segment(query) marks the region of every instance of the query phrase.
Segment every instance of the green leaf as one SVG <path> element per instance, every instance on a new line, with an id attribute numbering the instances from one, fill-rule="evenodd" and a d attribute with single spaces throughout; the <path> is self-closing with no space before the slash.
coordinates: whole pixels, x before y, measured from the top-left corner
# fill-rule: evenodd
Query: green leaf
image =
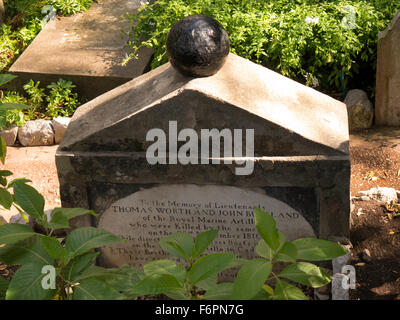
<path id="1" fill-rule="evenodd" d="M 89 266 L 86 270 L 76 277 L 75 282 L 80 282 L 85 279 L 92 278 L 98 278 L 96 279 L 103 278 L 107 278 L 118 277 L 120 274 L 118 268 L 105 268 L 93 265 L 94 266 Z"/>
<path id="2" fill-rule="evenodd" d="M 175 256 L 184 260 L 188 261 L 191 254 L 194 246 L 193 237 L 186 233 L 182 232 L 178 232 L 170 235 L 160 240 L 160 245 L 163 250 Z"/>
<path id="3" fill-rule="evenodd" d="M 230 297 L 234 300 L 247 300 L 251 299 L 262 289 L 265 282 L 270 274 L 272 270 L 272 264 L 269 262 L 262 259 L 255 259 L 249 261 L 245 263 L 239 271 L 237 276 L 233 284 L 232 297 Z"/>
<path id="4" fill-rule="evenodd" d="M 175 261 L 171 260 L 156 260 L 145 264 L 143 268 L 144 268 L 144 272 L 147 276 L 155 274 L 168 274 L 172 275 L 183 285 L 186 276 L 186 272 L 185 268 L 181 265 L 177 265 Z"/>
<path id="5" fill-rule="evenodd" d="M 190 269 L 188 274 L 188 278 L 189 282 L 193 285 L 227 268 L 231 261 L 235 259 L 235 255 L 228 253 L 214 253 L 216 254 L 211 254 L 200 258 L 194 263 Z"/>
<path id="6" fill-rule="evenodd" d="M 11 81 L 16 78 L 17 78 L 17 76 L 10 74 L 0 74 L 0 86 L 1 86 Z"/>
<path id="7" fill-rule="evenodd" d="M 68 258 L 73 258 L 88 251 L 92 249 L 111 244 L 124 241 L 124 240 L 107 231 L 99 229 L 92 227 L 85 227 L 83 228 L 76 229 L 70 233 L 66 239 L 66 243 L 65 248 L 69 253 Z"/>
<path id="8" fill-rule="evenodd" d="M 276 255 L 275 259 L 282 262 L 296 262 L 297 256 L 297 249 L 295 245 L 293 243 L 289 242 L 285 242 L 281 249 L 280 249 L 278 254 Z"/>
<path id="9" fill-rule="evenodd" d="M 207 291 L 212 288 L 216 286 L 218 281 L 218 274 L 212 274 L 211 276 L 201 281 L 196 284 L 197 287 Z"/>
<path id="10" fill-rule="evenodd" d="M 0 103 L 0 110 L 18 110 L 31 109 L 35 107 L 33 106 L 27 105 L 20 103 Z"/>
<path id="11" fill-rule="evenodd" d="M 73 287 L 73 297 L 72 295 L 73 300 L 120 300 L 124 298 L 124 296 L 104 281 L 105 280 L 99 279 L 90 278 L 88 279 L 82 280 L 78 286 Z"/>
<path id="12" fill-rule="evenodd" d="M 269 260 L 272 260 L 274 253 L 271 249 L 263 239 L 261 239 L 258 243 L 255 249 L 256 253 L 260 256 L 265 258 Z"/>
<path id="13" fill-rule="evenodd" d="M 179 291 L 182 287 L 178 280 L 173 276 L 168 274 L 164 274 L 158 275 L 159 274 L 154 274 L 147 277 L 137 284 L 135 287 L 127 291 L 130 293 L 134 293 L 140 295 L 147 295 L 164 294 L 175 291 Z"/>
<path id="14" fill-rule="evenodd" d="M 299 263 L 292 264 L 286 267 L 280 272 L 279 276 L 299 283 L 305 285 L 315 288 L 323 286 L 327 284 L 332 280 L 328 273 L 321 268 L 318 267 L 313 264 L 305 262 L 297 262 Z"/>
<path id="15" fill-rule="evenodd" d="M 206 291 L 205 295 L 202 297 L 206 300 L 230 300 L 230 298 L 232 294 L 233 283 L 221 283 L 210 289 Z"/>
<path id="16" fill-rule="evenodd" d="M 298 253 L 298 259 L 305 260 L 314 261 L 331 260 L 344 255 L 348 253 L 348 250 L 342 246 L 336 243 L 329 241 L 321 239 L 311 238 L 301 238 L 292 242 L 296 246 Z"/>
<path id="17" fill-rule="evenodd" d="M 15 201 L 28 215 L 39 220 L 42 220 L 44 213 L 44 206 L 45 202 L 43 196 L 37 191 L 33 187 L 19 181 L 18 181 L 13 184 L 13 186 Z"/>
<path id="18" fill-rule="evenodd" d="M 7 188 L 11 188 L 13 187 L 15 183 L 23 183 L 23 184 L 27 183 L 32 182 L 31 180 L 24 178 L 17 178 L 15 179 L 14 179 L 9 183 Z"/>
<path id="19" fill-rule="evenodd" d="M 276 250 L 279 248 L 280 241 L 279 240 L 279 236 L 278 232 L 276 228 L 276 223 L 272 216 L 257 207 L 255 210 L 255 225 L 258 232 L 262 238 L 268 245 L 271 249 Z"/>
<path id="20" fill-rule="evenodd" d="M 190 300 L 191 296 L 190 298 L 187 293 L 186 293 L 184 289 L 180 289 L 178 290 L 174 290 L 167 293 L 165 295 L 174 300 Z"/>
<path id="21" fill-rule="evenodd" d="M 197 235 L 194 247 L 191 255 L 194 259 L 195 258 L 199 257 L 209 246 L 214 240 L 218 234 L 219 230 L 210 230 L 201 233 Z"/>
<path id="22" fill-rule="evenodd" d="M 77 257 L 70 261 L 67 265 L 64 272 L 65 279 L 70 282 L 74 281 L 77 277 L 92 265 L 96 259 L 100 252 L 88 252 Z"/>
<path id="23" fill-rule="evenodd" d="M 42 236 L 42 244 L 45 249 L 53 258 L 62 260 L 65 256 L 66 254 L 66 250 L 62 247 L 61 243 L 57 240 L 57 238 L 45 236 Z"/>
<path id="24" fill-rule="evenodd" d="M 276 283 L 276 284 L 274 292 L 274 300 L 308 300 L 308 299 L 300 289 L 282 280 L 278 279 Z"/>
<path id="25" fill-rule="evenodd" d="M 42 269 L 45 264 L 37 263 L 30 263 L 22 266 L 17 270 L 12 279 L 9 285 L 6 295 L 6 300 L 44 300 L 51 299 L 56 295 L 56 290 L 47 289 L 43 289 L 42 284 L 42 279 L 47 275 L 42 273 Z"/>
<path id="26" fill-rule="evenodd" d="M 90 214 L 96 217 L 99 216 L 92 210 L 85 209 L 79 208 L 55 208 L 51 213 L 51 219 L 49 225 L 50 229 L 59 229 L 70 228 L 69 221 L 71 219 L 80 216 L 88 214 Z"/>
<path id="27" fill-rule="evenodd" d="M 0 176 L 3 177 L 7 177 L 12 175 L 14 174 L 10 171 L 6 170 L 0 170 Z"/>
<path id="28" fill-rule="evenodd" d="M 114 274 L 112 277 L 108 277 L 104 279 L 105 282 L 115 289 L 119 291 L 126 291 L 136 286 L 139 282 L 145 278 L 145 274 L 142 272 L 128 265 L 124 265 L 117 269 L 118 275 Z"/>
<path id="29" fill-rule="evenodd" d="M 7 146 L 5 141 L 3 137 L 1 135 L 0 137 L 0 160 L 4 165 L 5 163 L 5 162 L 7 151 Z"/>
<path id="30" fill-rule="evenodd" d="M 0 278 L 0 300 L 4 300 L 6 296 L 6 292 L 9 285 L 9 282 L 5 279 L 1 277 Z"/>
<path id="31" fill-rule="evenodd" d="M 8 210 L 10 209 L 13 202 L 13 198 L 12 196 L 6 189 L 0 188 L 0 205 L 4 207 L 4 208 Z"/>
<path id="32" fill-rule="evenodd" d="M 10 244 L 27 238 L 32 236 L 36 234 L 32 229 L 32 228 L 27 225 L 17 224 L 8 224 L 0 226 L 0 244 Z"/>
<path id="33" fill-rule="evenodd" d="M 8 244 L 5 246 L 0 248 L 0 260 L 7 265 L 22 265 L 30 263 L 39 263 L 45 265 L 53 265 L 54 260 L 47 252 L 43 247 L 41 239 L 41 235 L 36 234 L 36 235 L 23 240 L 12 244 Z"/>

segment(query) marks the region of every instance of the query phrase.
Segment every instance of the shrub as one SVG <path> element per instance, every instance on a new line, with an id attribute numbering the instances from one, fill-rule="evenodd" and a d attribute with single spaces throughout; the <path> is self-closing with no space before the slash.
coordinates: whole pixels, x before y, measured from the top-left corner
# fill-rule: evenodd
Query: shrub
<path id="1" fill-rule="evenodd" d="M 240 300 L 306 300 L 307 298 L 301 290 L 290 282 L 298 283 L 305 286 L 316 288 L 326 285 L 332 280 L 329 274 L 323 269 L 311 263 L 303 261 L 316 261 L 331 260 L 346 254 L 348 250 L 335 243 L 325 240 L 310 238 L 303 238 L 290 242 L 286 241 L 284 235 L 277 231 L 275 221 L 272 216 L 260 209 L 255 209 L 255 225 L 261 239 L 255 249 L 256 254 L 260 257 L 252 260 L 238 259 L 231 253 L 218 253 L 202 255 L 216 237 L 219 230 L 212 230 L 199 233 L 194 242 L 191 235 L 181 232 L 173 234 L 160 240 L 161 249 L 184 261 L 185 265 L 176 263 L 176 261 L 166 259 L 153 261 L 144 265 L 144 274 L 141 281 L 131 289 L 126 292 L 128 296 L 164 294 L 173 299 Z M 242 265 L 233 283 L 228 282 L 218 283 L 218 272 Z M 285 263 L 284 267 L 279 270 L 278 263 Z M 270 286 L 271 282 L 275 282 L 275 289 Z"/>
<path id="2" fill-rule="evenodd" d="M 52 118 L 55 118 L 59 116 L 71 116 L 79 105 L 78 97 L 77 93 L 74 93 L 73 90 L 76 86 L 70 81 L 59 79 L 55 84 L 54 82 L 47 86 L 50 91 L 46 99 L 47 99 L 48 104 L 46 108 L 46 115 Z"/>
<path id="3" fill-rule="evenodd" d="M 167 61 L 165 46 L 167 34 L 172 25 L 183 17 L 194 14 L 203 14 L 213 17 L 221 23 L 229 34 L 231 43 L 231 52 L 279 72 L 284 75 L 309 85 L 318 85 L 321 90 L 337 91 L 356 83 L 372 90 L 375 84 L 377 34 L 386 27 L 400 6 L 400 2 L 389 0 L 295 0 L 257 0 L 253 1 L 231 0 L 159 0 L 152 4 L 145 4 L 137 14 L 126 15 L 132 23 L 132 28 L 126 32 L 129 37 L 128 45 L 133 49 L 129 58 L 136 57 L 137 51 L 142 46 L 153 48 L 155 52 L 150 67 L 155 68 Z"/>

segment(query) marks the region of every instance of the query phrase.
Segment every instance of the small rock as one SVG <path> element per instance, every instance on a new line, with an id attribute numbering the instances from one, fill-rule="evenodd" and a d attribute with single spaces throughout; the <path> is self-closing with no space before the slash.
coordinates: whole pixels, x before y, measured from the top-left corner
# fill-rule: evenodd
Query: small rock
<path id="1" fill-rule="evenodd" d="M 26 225 L 27 223 L 24 218 L 23 218 L 21 214 L 17 213 L 19 214 L 16 214 L 10 217 L 9 223 L 25 224 Z"/>
<path id="2" fill-rule="evenodd" d="M 360 257 L 363 261 L 368 263 L 372 261 L 372 258 L 369 250 L 368 249 L 364 249 L 360 254 L 359 257 L 360 255 Z"/>
<path id="3" fill-rule="evenodd" d="M 52 120 L 52 124 L 55 134 L 55 143 L 58 144 L 60 143 L 62 139 L 71 120 L 71 118 L 67 117 L 58 117 Z"/>
<path id="4" fill-rule="evenodd" d="M 20 143 L 24 146 L 33 146 L 50 145 L 54 145 L 54 133 L 53 128 L 50 120 L 45 120 L 39 119 L 41 120 L 28 121 L 21 127 L 19 128 L 18 133 L 18 139 Z"/>
<path id="5" fill-rule="evenodd" d="M 356 89 L 348 92 L 344 101 L 347 107 L 349 126 L 349 130 L 362 130 L 371 128 L 373 119 L 374 112 L 372 103 L 368 98 L 367 93 L 362 90 Z"/>
<path id="6" fill-rule="evenodd" d="M 376 187 L 378 188 L 373 188 L 367 191 L 361 191 L 359 192 L 370 199 L 372 199 L 385 203 L 389 203 L 392 201 L 397 201 L 398 199 L 397 192 L 394 188 L 382 187 Z"/>
<path id="7" fill-rule="evenodd" d="M 15 143 L 17 138 L 18 132 L 18 126 L 12 126 L 10 127 L 0 131 L 0 135 L 2 136 L 5 141 L 7 146 L 13 146 Z"/>
<path id="8" fill-rule="evenodd" d="M 330 286 L 328 285 L 327 285 L 314 289 L 314 296 L 316 299 L 317 300 L 329 300 L 330 296 Z"/>

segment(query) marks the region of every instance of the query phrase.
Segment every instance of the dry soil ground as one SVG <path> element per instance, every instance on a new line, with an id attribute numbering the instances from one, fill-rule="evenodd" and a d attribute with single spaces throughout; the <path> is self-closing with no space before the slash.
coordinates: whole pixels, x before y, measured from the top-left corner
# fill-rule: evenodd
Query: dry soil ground
<path id="1" fill-rule="evenodd" d="M 353 246 L 351 264 L 355 265 L 357 281 L 356 290 L 351 290 L 351 298 L 356 300 L 361 299 L 400 299 L 400 219 L 389 215 L 380 203 L 373 201 L 355 201 L 352 213 L 351 240 Z M 400 191 L 400 129 L 388 128 L 376 128 L 371 130 L 352 134 L 350 139 L 351 161 L 351 193 L 354 197 L 360 191 L 379 186 L 392 187 Z M 27 148 L 9 147 L 5 168 L 13 172 L 15 177 L 25 177 L 33 181 L 33 185 L 43 194 L 46 200 L 46 209 L 60 206 L 59 184 L 56 172 L 54 156 L 57 146 Z M 8 276 L 12 270 L 0 264 L 0 276 Z M 362 255 L 365 249 L 369 250 L 371 259 L 365 259 Z"/>

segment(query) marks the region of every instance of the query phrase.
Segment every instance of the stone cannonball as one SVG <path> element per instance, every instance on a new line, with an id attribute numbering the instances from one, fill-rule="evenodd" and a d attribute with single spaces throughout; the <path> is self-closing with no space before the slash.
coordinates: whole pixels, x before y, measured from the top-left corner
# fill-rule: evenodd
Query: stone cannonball
<path id="1" fill-rule="evenodd" d="M 228 34 L 219 22 L 212 18 L 204 15 L 193 15 L 184 18 L 177 22 L 171 29 L 168 35 L 166 46 L 169 59 L 172 65 L 182 73 L 188 76 L 199 77 L 205 77 L 215 74 L 223 65 L 229 52 L 230 47 Z"/>

